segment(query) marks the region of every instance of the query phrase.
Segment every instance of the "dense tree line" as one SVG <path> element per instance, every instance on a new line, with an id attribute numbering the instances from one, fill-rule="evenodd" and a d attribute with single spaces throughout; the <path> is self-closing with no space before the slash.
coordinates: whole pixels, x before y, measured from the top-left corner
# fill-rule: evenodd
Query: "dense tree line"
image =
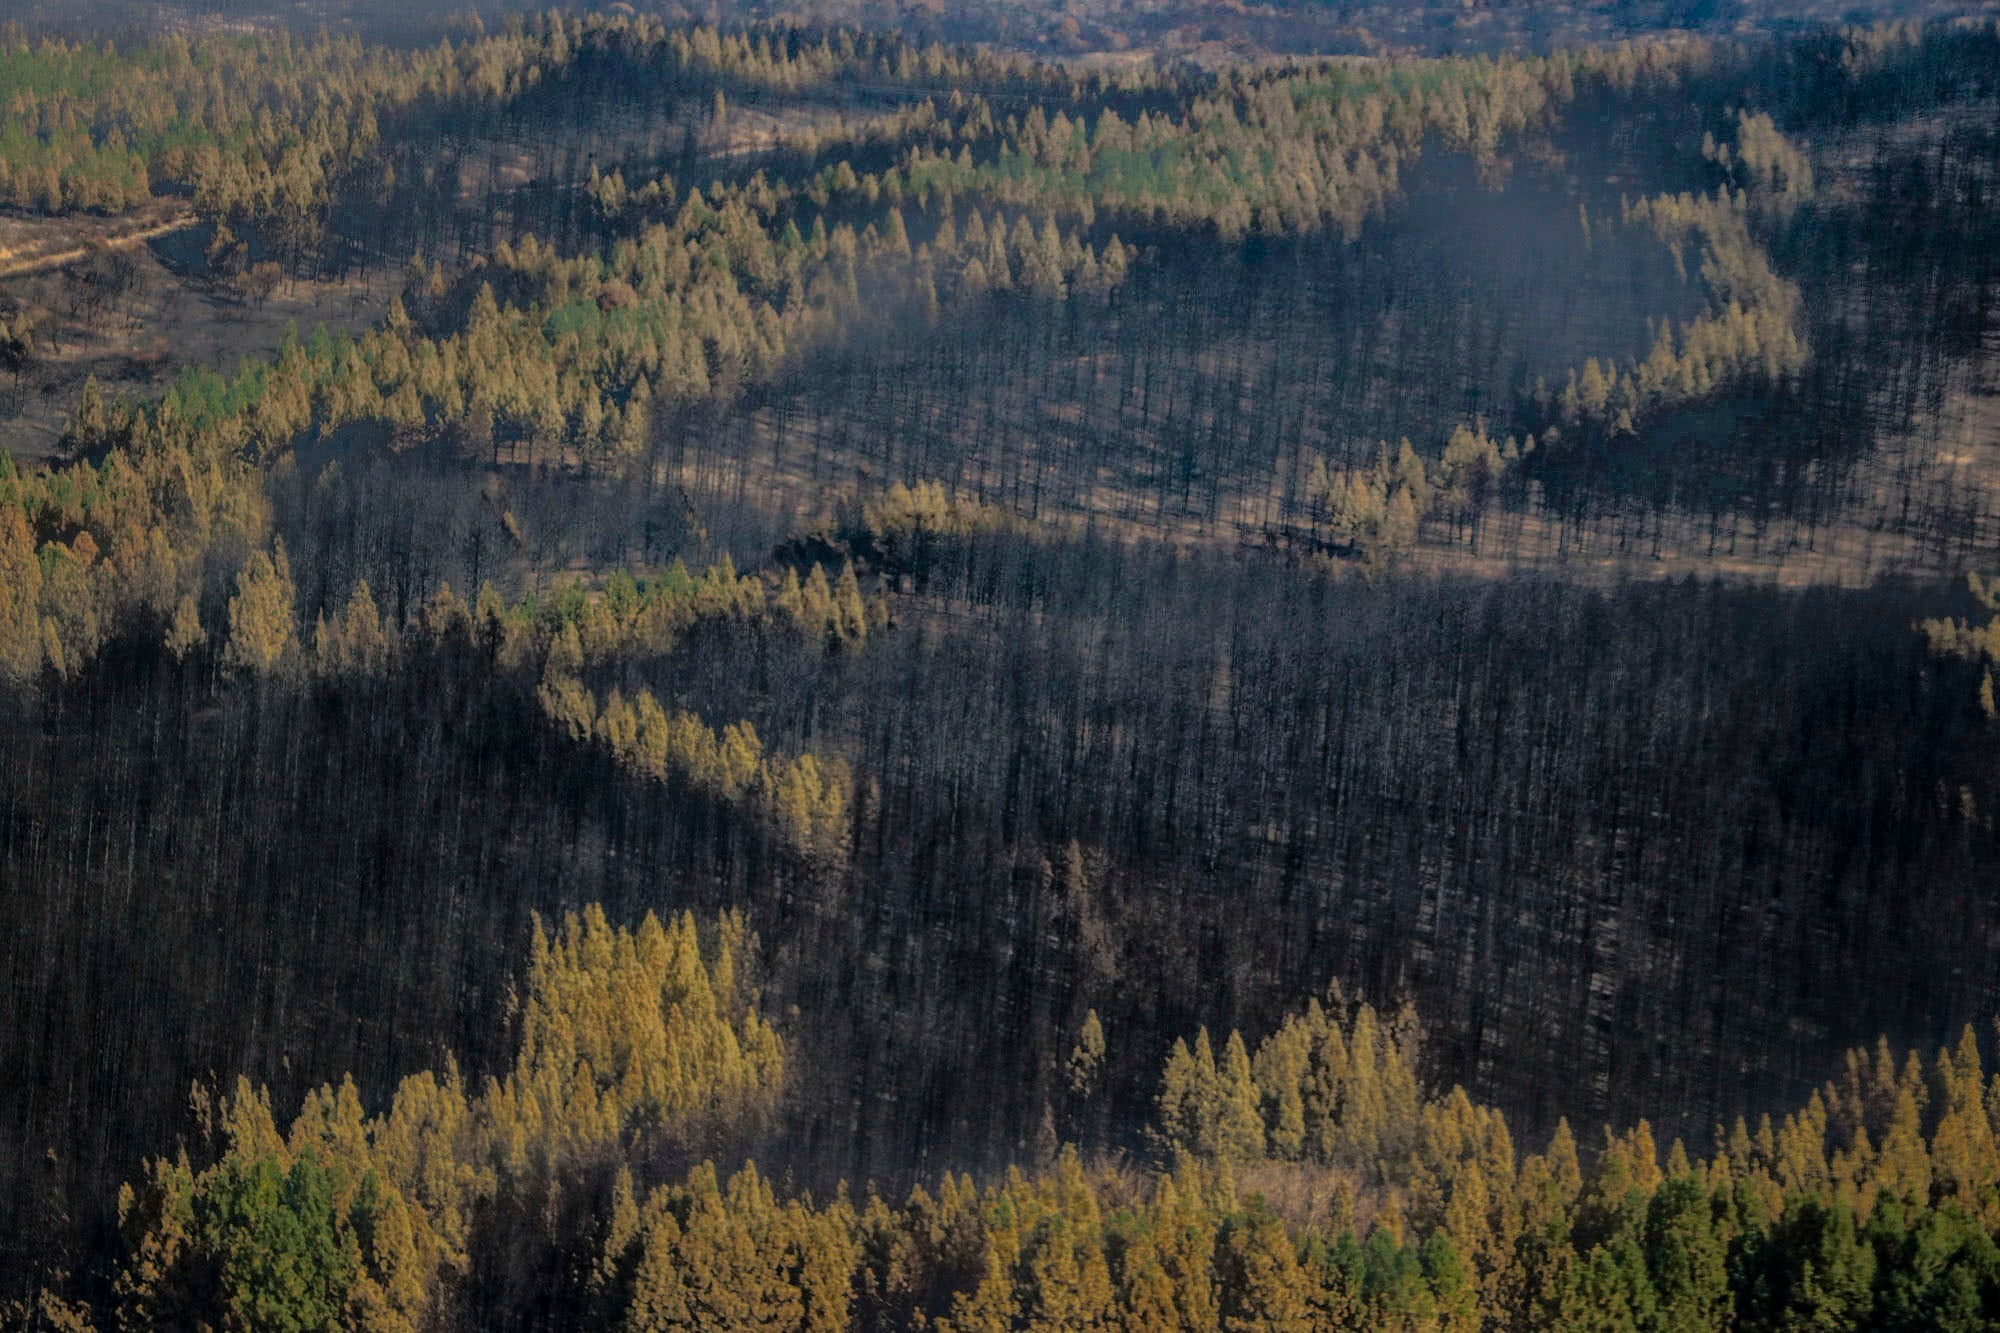
<path id="1" fill-rule="evenodd" d="M 769 1108 L 783 1070 L 780 1040 L 757 1012 L 754 944 L 734 917 L 704 938 L 692 918 L 614 928 L 595 907 L 550 938 L 537 921 L 512 1071 L 470 1095 L 455 1066 L 403 1079 L 386 1113 L 369 1117 L 351 1080 L 312 1092 L 287 1132 L 278 1130 L 268 1094 L 246 1082 L 205 1109 L 205 1158 L 159 1159 L 120 1202 L 126 1251 L 113 1285 L 117 1325 L 390 1329 L 472 1321 L 488 1327 L 576 1321 L 636 1329 L 1429 1327 L 1433 1328 L 1672 1329 L 1846 1326 L 1978 1329 L 2000 1316 L 2000 1131 L 1974 1030 L 1930 1059 L 1857 1049 L 1800 1111 L 1733 1127 L 1707 1160 L 1674 1143 L 1664 1158 L 1646 1121 L 1580 1150 L 1565 1121 L 1542 1152 L 1519 1155 L 1503 1116 L 1455 1088 L 1440 1096 L 1423 1088 L 1415 1016 L 1387 1021 L 1366 1005 L 1295 1011 L 1254 1052 L 1232 1031 L 1218 1059 L 1207 1031 L 1173 1045 L 1159 1086 L 1152 1166 L 1086 1165 L 1076 1151 L 983 1187 L 952 1173 L 893 1205 L 878 1195 L 793 1196 L 747 1163 L 726 1177 L 710 1160 L 675 1181 L 658 1149 Z M 86 1327 L 86 1308 L 45 1289 L 38 1310 L 52 1325 Z M 1087 1078 L 1104 1039 L 1074 1065 Z"/>
<path id="2" fill-rule="evenodd" d="M 33 43 L 17 26 L 0 38 L 0 93 L 8 97 L 9 119 L 0 139 L 0 189 L 10 204 L 53 212 L 69 209 L 121 212 L 147 200 L 157 185 L 192 191 L 199 206 L 219 217 L 254 214 L 298 226 L 322 213 L 341 175 L 375 145 L 379 113 L 399 104 L 444 95 L 499 68 L 490 55 L 450 50 L 400 57 L 347 40 L 304 41 L 285 33 L 198 40 L 171 35 L 131 50 L 46 39 Z"/>
<path id="3" fill-rule="evenodd" d="M 595 910 L 567 919 L 552 939 L 538 922 L 518 1015 L 519 1048 L 510 1072 L 469 1093 L 455 1066 L 403 1080 L 386 1112 L 368 1117 L 351 1081 L 313 1093 L 287 1133 L 277 1131 L 267 1093 L 244 1082 L 205 1112 L 219 1158 L 197 1172 L 184 1154 L 154 1161 L 140 1187 L 121 1193 L 120 1222 L 131 1238 L 132 1260 L 115 1281 L 119 1325 L 405 1329 L 432 1321 L 441 1291 L 475 1275 L 529 1300 L 550 1246 L 565 1247 L 562 1191 L 612 1154 L 657 1152 L 658 1142 L 700 1142 L 769 1108 L 783 1077 L 782 1042 L 756 1010 L 755 958 L 740 919 L 725 918 L 703 938 L 690 916 L 666 926 L 650 915 L 635 931 L 613 927 Z M 554 1235 L 534 1235 L 537 1217 Z"/>
<path id="4" fill-rule="evenodd" d="M 322 217 L 345 179 L 378 145 L 382 119 L 441 105 L 507 102 L 599 52 L 611 53 L 646 76 L 688 86 L 793 93 L 828 83 L 861 82 L 1006 90 L 1069 84 L 1069 77 L 1015 58 L 987 56 L 844 30 L 816 36 L 787 26 L 727 30 L 550 12 L 504 29 L 405 52 L 348 38 L 303 39 L 282 30 L 195 39 L 172 33 L 128 48 L 31 36 L 16 23 L 0 31 L 0 93 L 8 96 L 9 122 L 0 140 L 0 189 L 9 203 L 54 213 L 72 209 L 118 213 L 146 200 L 156 185 L 187 191 L 209 217 L 262 219 L 295 228 Z"/>

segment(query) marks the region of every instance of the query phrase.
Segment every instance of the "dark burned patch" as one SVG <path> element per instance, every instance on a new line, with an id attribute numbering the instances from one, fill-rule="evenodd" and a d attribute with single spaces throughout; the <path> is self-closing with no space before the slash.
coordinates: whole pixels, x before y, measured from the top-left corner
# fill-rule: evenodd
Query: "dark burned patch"
<path id="1" fill-rule="evenodd" d="M 791 567 L 804 574 L 816 565 L 836 569 L 850 562 L 863 572 L 875 569 L 881 562 L 879 553 L 865 531 L 838 531 L 822 528 L 789 538 L 774 549 L 773 560 L 778 565 Z"/>
<path id="2" fill-rule="evenodd" d="M 151 383 L 164 373 L 169 364 L 169 356 L 165 348 L 156 348 L 116 358 L 109 363 L 99 377 L 125 383 Z"/>

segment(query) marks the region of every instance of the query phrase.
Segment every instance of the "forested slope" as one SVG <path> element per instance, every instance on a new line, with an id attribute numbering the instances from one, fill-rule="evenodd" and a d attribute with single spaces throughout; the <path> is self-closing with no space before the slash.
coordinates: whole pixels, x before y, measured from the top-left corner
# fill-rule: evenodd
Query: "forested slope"
<path id="1" fill-rule="evenodd" d="M 736 1329 L 1375 1327 L 1700 1328 L 1885 1327 L 1975 1330 L 2000 1317 L 2000 1251 L 1991 1238 L 2000 1160 L 1980 1044 L 1972 1028 L 1931 1059 L 1857 1050 L 1797 1113 L 1736 1124 L 1710 1158 L 1692 1158 L 1678 1139 L 1663 1156 L 1648 1123 L 1602 1136 L 1585 1155 L 1564 1121 L 1540 1153 L 1518 1150 L 1501 1113 L 1465 1095 L 1423 1090 L 1416 1015 L 1312 1001 L 1252 1048 L 1239 1032 L 1175 1040 L 1158 1083 L 1146 1165 L 1089 1163 L 1072 1148 L 983 1188 L 950 1172 L 896 1200 L 841 1187 L 817 1202 L 747 1162 L 724 1172 L 710 1159 L 679 1175 L 670 1164 L 767 1114 L 784 1077 L 785 1045 L 757 1012 L 755 944 L 738 917 L 618 928 L 594 907 L 549 934 L 537 918 L 513 1061 L 501 1075 L 469 1083 L 455 1064 L 406 1078 L 372 1116 L 352 1080 L 314 1090 L 284 1131 L 265 1091 L 243 1080 L 227 1098 L 197 1097 L 206 1142 L 198 1155 L 156 1160 L 120 1194 L 121 1257 L 106 1300 L 122 1326 L 357 1328 L 575 1326 Z M 1098 1096 L 1109 1035 L 1091 1012 L 1067 1061 L 1068 1101 L 1081 1112 Z M 80 1327 L 88 1308 L 44 1291 L 30 1315 L 55 1326 Z"/>
<path id="2" fill-rule="evenodd" d="M 111 47 L 4 39 L 4 188 L 51 217 L 178 198 L 200 218 L 174 258 L 216 291 L 394 273 L 387 318 L 355 336 L 308 330 L 135 402 L 87 386 L 51 463 L 0 463 L 0 1063 L 0 1235 L 9 1289 L 138 1326 L 839 1325 L 1328 1322 L 1502 1327 L 1983 1321 L 1995 1314 L 1990 1106 L 1971 1044 L 1908 1068 L 1873 1053 L 1808 1101 L 1853 1045 L 1936 1050 L 2000 1009 L 1988 914 L 1996 768 L 1982 574 L 1994 561 L 1989 418 L 1996 29 L 1984 23 L 1812 33 L 1784 43 L 1676 41 L 1522 57 L 1080 68 L 841 29 L 550 15 L 412 50 L 257 30 Z M 49 356 L 42 311 L 10 293 L 0 351 Z M 1342 1082 L 1353 1050 L 1392 1092 Z M 1772 1130 L 1715 1128 L 1798 1105 Z"/>

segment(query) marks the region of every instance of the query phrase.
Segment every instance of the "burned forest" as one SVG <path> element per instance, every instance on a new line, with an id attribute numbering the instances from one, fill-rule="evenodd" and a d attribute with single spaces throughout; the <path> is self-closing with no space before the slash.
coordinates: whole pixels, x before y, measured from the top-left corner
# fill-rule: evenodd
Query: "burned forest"
<path id="1" fill-rule="evenodd" d="M 1625 1330 L 2000 1328 L 2000 279 L 2000 15 L 1934 5 L 1117 3 L 473 6 L 105 1 L 0 14 L 0 188 L 0 1327 L 42 1330 Z"/>

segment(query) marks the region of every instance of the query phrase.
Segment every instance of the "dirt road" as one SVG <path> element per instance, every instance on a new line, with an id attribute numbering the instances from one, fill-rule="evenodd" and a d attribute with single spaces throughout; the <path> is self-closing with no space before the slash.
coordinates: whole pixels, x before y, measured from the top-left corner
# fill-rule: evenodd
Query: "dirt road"
<path id="1" fill-rule="evenodd" d="M 192 211 L 180 210 L 160 220 L 132 231 L 93 238 L 91 242 L 53 252 L 25 254 L 15 257 L 0 251 L 0 280 L 22 277 L 53 270 L 85 258 L 97 247 L 113 250 L 126 249 L 192 226 L 196 219 Z"/>

